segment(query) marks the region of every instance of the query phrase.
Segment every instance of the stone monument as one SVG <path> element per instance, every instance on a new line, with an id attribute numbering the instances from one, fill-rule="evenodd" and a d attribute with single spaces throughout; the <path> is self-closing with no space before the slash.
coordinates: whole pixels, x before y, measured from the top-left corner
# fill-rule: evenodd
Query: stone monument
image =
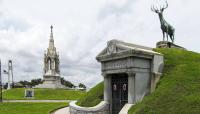
<path id="1" fill-rule="evenodd" d="M 182 47 L 175 44 L 174 43 L 175 37 L 174 39 L 175 31 L 175 30 L 173 26 L 168 23 L 165 19 L 163 15 L 164 10 L 168 8 L 168 4 L 166 0 L 165 3 L 165 4 L 160 6 L 159 8 L 158 8 L 154 6 L 151 7 L 151 10 L 156 13 L 157 13 L 159 18 L 162 32 L 163 36 L 163 41 L 157 42 L 156 47 L 159 48 L 173 48 L 186 49 Z M 168 39 L 169 36 L 171 40 L 171 43 Z M 164 39 L 167 38 L 167 40 Z"/>
<path id="2" fill-rule="evenodd" d="M 44 70 L 43 79 L 44 80 L 43 84 L 38 85 L 34 88 L 65 88 L 65 86 L 61 84 L 60 72 L 59 63 L 60 63 L 59 60 L 59 55 L 57 51 L 56 52 L 56 47 L 54 46 L 53 31 L 53 26 L 51 26 L 51 30 L 49 42 L 49 48 L 48 46 L 47 50 L 44 55 L 44 67 L 43 72 Z"/>
<path id="3" fill-rule="evenodd" d="M 159 7 L 161 8 L 155 8 L 153 5 L 151 8 L 152 11 L 158 14 L 161 26 L 161 28 L 163 35 L 163 41 L 165 41 L 165 35 L 167 38 L 167 42 L 168 40 L 168 38 L 169 36 L 172 42 L 173 43 L 174 43 L 174 39 L 175 29 L 172 27 L 174 26 L 171 26 L 165 19 L 164 20 L 163 13 L 166 8 L 168 8 L 168 4 L 166 0 L 165 5 L 161 6 Z"/>

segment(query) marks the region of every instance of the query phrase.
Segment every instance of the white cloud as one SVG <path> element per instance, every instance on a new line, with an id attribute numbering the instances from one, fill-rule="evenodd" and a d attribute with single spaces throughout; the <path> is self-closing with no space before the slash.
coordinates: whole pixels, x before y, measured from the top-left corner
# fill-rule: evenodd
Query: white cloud
<path id="1" fill-rule="evenodd" d="M 43 58 L 43 54 L 48 45 L 49 33 L 49 27 L 52 23 L 54 26 L 54 32 L 55 44 L 60 54 L 61 68 L 61 72 L 66 79 L 75 83 L 82 82 L 91 87 L 103 79 L 100 70 L 100 64 L 95 59 L 96 55 L 105 47 L 107 41 L 114 38 L 138 44 L 155 47 L 156 42 L 162 39 L 159 20 L 157 15 L 150 10 L 151 4 L 155 3 L 155 0 L 72 0 L 19 0 L 15 1 L 11 0 L 0 1 L 0 57 L 3 62 L 3 69 L 7 68 L 7 60 L 12 58 L 14 65 L 14 71 L 15 81 L 42 77 Z M 176 42 L 190 50 L 196 51 L 200 51 L 198 44 L 198 28 L 200 25 L 200 15 L 199 1 L 179 0 L 168 0 L 169 6 L 164 13 L 165 19 L 176 28 L 176 35 L 175 33 Z M 4 80 L 6 79 L 4 74 Z"/>

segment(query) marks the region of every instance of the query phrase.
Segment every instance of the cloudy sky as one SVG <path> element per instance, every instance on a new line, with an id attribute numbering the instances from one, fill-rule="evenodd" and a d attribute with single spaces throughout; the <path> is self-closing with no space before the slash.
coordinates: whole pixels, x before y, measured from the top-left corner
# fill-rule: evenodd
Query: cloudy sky
<path id="1" fill-rule="evenodd" d="M 115 39 L 123 40 L 124 41 L 151 47 L 155 47 L 156 42 L 162 40 L 162 36 L 158 16 L 150 10 L 151 4 L 163 3 L 159 0 L 0 0 L 0 57 L 2 61 L 3 70 L 7 68 L 7 60 L 12 58 L 14 67 L 14 81 L 25 80 L 29 80 L 35 78 L 42 78 L 43 58 L 44 51 L 48 47 L 48 43 L 50 32 L 50 25 L 54 25 L 54 34 L 55 44 L 60 54 L 61 68 L 62 76 L 66 79 L 76 83 L 80 82 L 84 83 L 88 86 L 93 86 L 102 80 L 100 69 L 100 64 L 95 60 L 95 56 L 105 47 L 108 40 Z M 169 8 L 164 13 L 165 19 L 176 29 L 175 38 L 175 43 L 193 51 L 200 52 L 199 39 L 200 13 L 199 0 L 168 0 Z M 7 80 L 5 74 L 3 80 Z"/>

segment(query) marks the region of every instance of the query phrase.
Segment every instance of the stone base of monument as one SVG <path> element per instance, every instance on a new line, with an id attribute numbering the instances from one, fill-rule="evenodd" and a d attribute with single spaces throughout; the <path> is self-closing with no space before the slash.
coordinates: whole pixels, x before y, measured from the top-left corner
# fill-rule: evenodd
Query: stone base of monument
<path id="1" fill-rule="evenodd" d="M 33 88 L 54 88 L 52 89 L 59 88 L 67 88 L 65 86 L 61 84 L 61 81 L 60 76 L 44 76 L 44 82 L 43 83 L 36 86 Z"/>
<path id="2" fill-rule="evenodd" d="M 53 89 L 60 88 L 64 88 L 62 89 L 67 88 L 63 85 L 58 83 L 42 83 L 44 84 L 40 84 L 34 87 L 35 88 L 46 88 Z"/>
<path id="3" fill-rule="evenodd" d="M 156 48 L 175 48 L 187 50 L 185 48 L 180 46 L 168 41 L 161 41 L 156 43 Z"/>

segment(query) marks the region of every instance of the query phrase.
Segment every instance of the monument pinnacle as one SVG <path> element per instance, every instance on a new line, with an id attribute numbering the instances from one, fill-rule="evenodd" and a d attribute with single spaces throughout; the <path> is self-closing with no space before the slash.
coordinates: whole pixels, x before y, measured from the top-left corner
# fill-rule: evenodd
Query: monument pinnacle
<path id="1" fill-rule="evenodd" d="M 51 24 L 50 28 L 51 30 L 49 43 L 49 48 L 52 48 L 50 49 L 54 48 L 54 44 L 53 33 L 53 26 Z"/>
<path id="2" fill-rule="evenodd" d="M 50 26 L 51 32 L 51 38 L 53 38 L 53 26 L 52 25 Z"/>

